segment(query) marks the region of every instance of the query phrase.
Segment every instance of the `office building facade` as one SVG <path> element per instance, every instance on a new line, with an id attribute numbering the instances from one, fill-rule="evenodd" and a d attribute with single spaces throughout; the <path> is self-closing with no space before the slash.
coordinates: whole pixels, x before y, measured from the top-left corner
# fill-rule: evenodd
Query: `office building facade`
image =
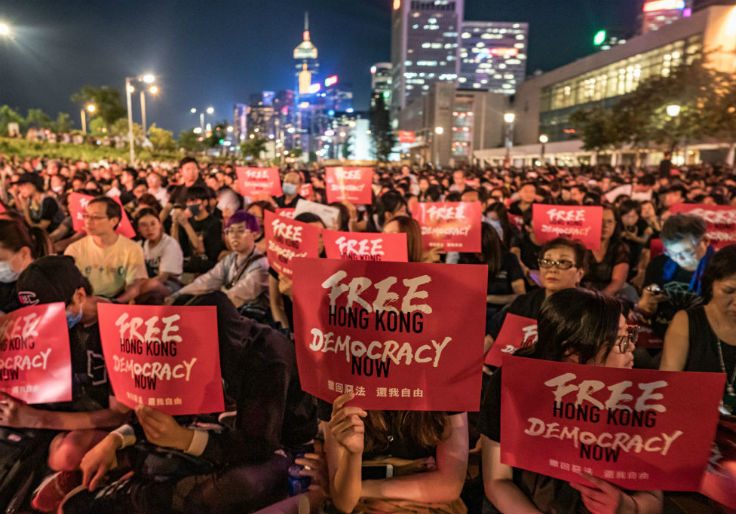
<path id="1" fill-rule="evenodd" d="M 519 22 L 465 21 L 462 25 L 460 36 L 460 74 L 458 83 L 461 88 L 486 90 L 496 93 L 513 94 L 526 75 L 528 24 Z"/>

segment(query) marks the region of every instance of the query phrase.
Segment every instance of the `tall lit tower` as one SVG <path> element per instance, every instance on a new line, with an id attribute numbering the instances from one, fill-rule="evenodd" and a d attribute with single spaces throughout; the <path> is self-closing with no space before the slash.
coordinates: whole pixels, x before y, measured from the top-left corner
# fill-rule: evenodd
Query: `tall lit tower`
<path id="1" fill-rule="evenodd" d="M 301 95 L 309 94 L 309 89 L 312 82 L 312 76 L 318 71 L 318 51 L 310 39 L 309 22 L 308 13 L 305 13 L 305 18 L 303 36 L 303 41 L 293 50 L 293 57 L 296 62 L 296 66 L 298 85 L 298 94 Z"/>

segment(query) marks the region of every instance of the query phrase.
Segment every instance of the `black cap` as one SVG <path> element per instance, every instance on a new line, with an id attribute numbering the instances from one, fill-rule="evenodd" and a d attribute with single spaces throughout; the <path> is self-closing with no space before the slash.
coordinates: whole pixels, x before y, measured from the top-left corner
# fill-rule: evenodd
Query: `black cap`
<path id="1" fill-rule="evenodd" d="M 43 191 L 44 187 L 44 181 L 42 177 L 35 173 L 28 172 L 21 175 L 16 183 L 17 185 L 26 184 L 32 184 L 39 192 Z"/>
<path id="2" fill-rule="evenodd" d="M 71 301 L 73 294 L 82 286 L 90 293 L 89 283 L 77 268 L 72 257 L 68 256 L 46 256 L 34 261 L 22 272 L 17 281 L 16 286 L 20 305 L 30 305 L 63 302 L 67 304 Z"/>

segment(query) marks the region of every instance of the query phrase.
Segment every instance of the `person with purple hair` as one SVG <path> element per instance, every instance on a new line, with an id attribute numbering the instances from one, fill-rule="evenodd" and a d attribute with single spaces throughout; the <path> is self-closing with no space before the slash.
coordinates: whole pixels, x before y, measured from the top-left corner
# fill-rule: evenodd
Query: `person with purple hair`
<path id="1" fill-rule="evenodd" d="M 268 263 L 265 255 L 255 248 L 255 239 L 260 232 L 260 226 L 256 217 L 243 210 L 238 210 L 228 220 L 225 227 L 225 234 L 232 252 L 218 262 L 211 270 L 197 278 L 191 283 L 167 298 L 166 304 L 180 304 L 185 303 L 190 297 L 220 290 L 226 295 L 238 310 L 251 308 L 261 310 L 268 309 Z"/>

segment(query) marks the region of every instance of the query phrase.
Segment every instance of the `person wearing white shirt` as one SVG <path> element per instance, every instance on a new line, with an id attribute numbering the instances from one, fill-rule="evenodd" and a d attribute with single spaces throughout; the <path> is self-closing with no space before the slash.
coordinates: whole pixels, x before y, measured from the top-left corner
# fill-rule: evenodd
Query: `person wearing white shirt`
<path id="1" fill-rule="evenodd" d="M 164 232 L 163 226 L 154 209 L 146 208 L 140 211 L 135 221 L 137 230 L 143 239 L 142 245 L 148 278 L 142 285 L 140 295 L 137 299 L 138 303 L 160 302 L 181 287 L 179 279 L 183 271 L 183 253 L 178 241 Z"/>

